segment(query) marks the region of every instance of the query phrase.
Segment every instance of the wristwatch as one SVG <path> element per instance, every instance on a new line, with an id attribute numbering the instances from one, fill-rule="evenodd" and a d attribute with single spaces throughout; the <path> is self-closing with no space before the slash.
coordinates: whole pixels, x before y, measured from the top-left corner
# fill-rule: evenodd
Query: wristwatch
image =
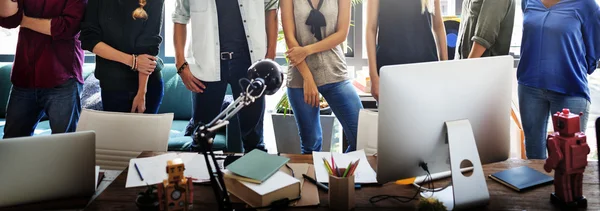
<path id="1" fill-rule="evenodd" d="M 177 74 L 180 74 L 185 68 L 186 67 L 188 66 L 188 62 L 184 62 L 177 70 Z"/>

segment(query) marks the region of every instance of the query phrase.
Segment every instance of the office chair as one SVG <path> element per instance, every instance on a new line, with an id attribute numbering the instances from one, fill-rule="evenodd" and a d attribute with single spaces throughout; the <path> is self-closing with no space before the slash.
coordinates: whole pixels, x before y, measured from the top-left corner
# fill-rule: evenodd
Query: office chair
<path id="1" fill-rule="evenodd" d="M 128 113 L 108 112 L 89 110 L 84 109 L 81 114 L 76 131 L 87 131 L 91 130 L 96 132 L 96 165 L 99 165 L 102 169 L 115 170 L 124 170 L 129 164 L 129 160 L 136 157 L 143 151 L 166 152 L 168 143 L 170 129 L 173 119 L 173 113 L 163 114 L 144 114 Z"/>

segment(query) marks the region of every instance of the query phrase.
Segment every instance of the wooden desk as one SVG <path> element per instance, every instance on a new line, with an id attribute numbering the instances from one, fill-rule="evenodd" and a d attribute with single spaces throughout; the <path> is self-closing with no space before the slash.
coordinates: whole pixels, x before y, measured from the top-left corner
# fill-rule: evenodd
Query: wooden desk
<path id="1" fill-rule="evenodd" d="M 475 210 L 558 210 L 551 205 L 549 196 L 553 189 L 552 185 L 542 186 L 523 193 L 518 193 L 490 179 L 486 179 L 491 197 L 490 204 L 486 207 Z M 137 194 L 145 189 L 145 187 L 125 189 L 127 169 L 98 197 L 85 210 L 136 210 L 135 201 Z M 387 184 L 382 186 L 366 187 L 356 191 L 356 210 L 397 210 L 401 208 L 410 209 L 414 207 L 414 203 L 403 204 L 392 200 L 383 201 L 373 205 L 369 203 L 369 198 L 376 195 L 385 194 L 391 195 L 412 196 L 416 190 L 410 186 L 400 186 L 393 184 Z M 584 193 L 588 200 L 588 210 L 600 210 L 600 204 L 597 162 L 589 162 L 584 178 Z M 196 185 L 194 192 L 194 210 L 217 210 L 217 205 L 215 201 L 211 187 L 207 185 Z M 484 174 L 488 175 L 509 168 L 526 165 L 543 172 L 543 161 L 511 160 L 484 166 Z M 291 158 L 291 163 L 312 163 L 312 155 L 281 155 Z M 321 205 L 317 208 L 303 208 L 307 210 L 328 210 L 328 198 L 326 193 L 320 192 Z M 159 153 L 144 152 L 139 157 L 147 157 L 157 155 Z M 376 169 L 376 157 L 368 157 L 370 164 Z M 435 183 L 439 187 L 450 180 L 446 179 Z"/>
<path id="2" fill-rule="evenodd" d="M 30 204 L 21 205 L 12 207 L 0 208 L 0 211 L 11 210 L 16 210 L 20 211 L 25 210 L 79 210 L 83 209 L 105 190 L 119 175 L 122 171 L 109 170 L 105 170 L 104 177 L 100 183 L 95 193 L 92 197 L 86 197 L 66 199 L 48 201 Z"/>

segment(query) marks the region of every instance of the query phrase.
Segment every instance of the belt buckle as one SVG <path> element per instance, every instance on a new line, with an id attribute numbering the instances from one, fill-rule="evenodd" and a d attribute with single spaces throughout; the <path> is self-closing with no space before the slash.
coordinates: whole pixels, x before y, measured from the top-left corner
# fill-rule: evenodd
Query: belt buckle
<path id="1" fill-rule="evenodd" d="M 233 59 L 233 52 L 221 52 L 220 57 L 221 60 L 229 60 Z"/>

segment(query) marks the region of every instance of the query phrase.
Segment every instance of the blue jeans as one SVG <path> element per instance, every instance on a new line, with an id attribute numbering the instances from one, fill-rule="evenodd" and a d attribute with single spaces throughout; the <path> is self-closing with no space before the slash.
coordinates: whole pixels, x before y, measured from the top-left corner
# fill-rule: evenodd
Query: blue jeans
<path id="1" fill-rule="evenodd" d="M 356 142 L 359 112 L 363 107 L 359 97 L 354 87 L 349 80 L 335 83 L 318 86 L 318 90 L 328 103 L 335 115 L 342 125 L 348 141 L 348 147 L 345 152 L 356 151 Z M 304 100 L 304 92 L 303 88 L 288 88 L 287 90 L 290 104 L 293 110 L 295 119 L 298 126 L 301 142 L 302 154 L 309 154 L 315 151 L 320 151 L 322 148 L 322 130 L 320 122 L 320 108 L 308 105 Z"/>
<path id="2" fill-rule="evenodd" d="M 119 112 L 130 113 L 133 105 L 133 101 L 136 95 L 137 95 L 137 91 L 123 91 L 101 90 L 102 103 L 104 111 Z M 164 86 L 162 78 L 158 77 L 154 78 L 151 77 L 148 82 L 147 86 L 146 101 L 146 109 L 144 113 L 149 114 L 154 114 L 158 113 L 159 108 L 161 104 L 164 93 Z"/>
<path id="3" fill-rule="evenodd" d="M 568 108 L 573 113 L 584 113 L 580 120 L 581 131 L 585 131 L 588 119 L 590 103 L 586 98 L 566 95 L 548 90 L 521 85 L 519 85 L 518 90 L 519 104 L 522 124 L 525 136 L 526 155 L 528 159 L 547 159 L 546 147 L 548 119 L 550 115 L 560 111 L 564 108 Z"/>
<path id="4" fill-rule="evenodd" d="M 193 109 L 193 120 L 194 124 L 202 123 L 206 124 L 213 120 L 221 111 L 221 107 L 227 90 L 227 85 L 230 84 L 234 98 L 240 97 L 242 90 L 238 82 L 241 78 L 247 78 L 247 71 L 251 64 L 251 60 L 247 49 L 241 48 L 234 52 L 233 58 L 228 60 L 221 60 L 221 80 L 216 82 L 209 82 L 201 81 L 206 87 L 203 93 L 195 93 L 192 95 Z M 263 118 L 265 110 L 265 101 L 263 97 L 257 99 L 254 103 L 245 107 L 238 112 L 238 116 L 244 151 L 249 152 L 255 149 L 265 150 L 263 135 Z"/>
<path id="5" fill-rule="evenodd" d="M 11 138 L 28 136 L 32 135 L 38 123 L 45 113 L 48 116 L 51 129 L 53 134 L 69 132 L 74 132 L 76 129 L 81 110 L 80 98 L 82 86 L 76 79 L 70 79 L 63 84 L 53 88 L 41 89 L 12 87 L 6 114 L 6 124 L 4 130 L 4 138 Z"/>

